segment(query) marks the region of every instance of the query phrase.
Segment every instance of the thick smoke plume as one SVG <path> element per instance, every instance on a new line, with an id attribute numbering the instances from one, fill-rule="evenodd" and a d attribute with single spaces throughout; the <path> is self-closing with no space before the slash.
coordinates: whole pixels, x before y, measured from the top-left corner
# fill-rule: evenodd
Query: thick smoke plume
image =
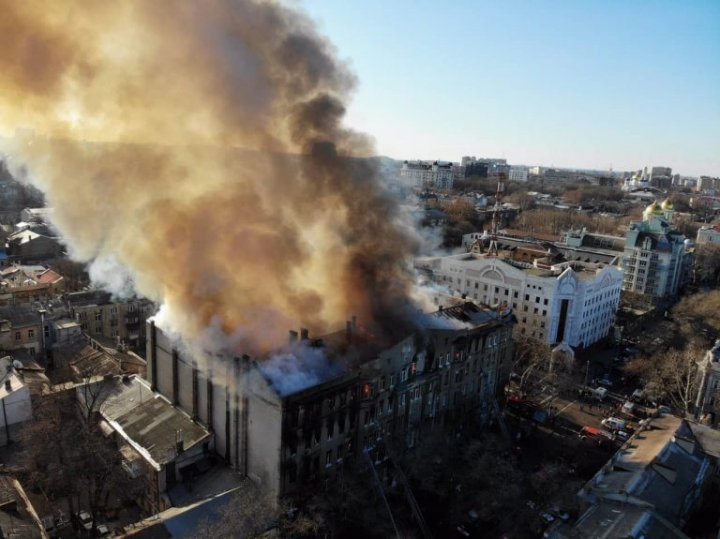
<path id="1" fill-rule="evenodd" d="M 315 332 L 324 331 L 355 313 L 366 324 L 377 323 L 381 331 L 396 325 L 410 282 L 404 267 L 413 242 L 397 223 L 396 208 L 377 186 L 371 161 L 357 158 L 372 154 L 369 139 L 342 126 L 346 101 L 356 81 L 305 15 L 275 2 L 250 0 L 89 2 L 4 2 L 0 25 L 0 127 L 8 135 L 15 128 L 32 129 L 37 136 L 8 138 L 4 150 L 16 171 L 21 169 L 44 191 L 55 210 L 53 219 L 78 260 L 91 261 L 99 281 L 127 287 L 129 274 L 138 293 L 164 304 L 167 322 L 191 340 L 205 334 L 233 335 L 248 352 L 264 352 L 284 341 L 287 329 L 302 324 Z M 112 267 L 122 268 L 117 276 L 101 276 Z"/>

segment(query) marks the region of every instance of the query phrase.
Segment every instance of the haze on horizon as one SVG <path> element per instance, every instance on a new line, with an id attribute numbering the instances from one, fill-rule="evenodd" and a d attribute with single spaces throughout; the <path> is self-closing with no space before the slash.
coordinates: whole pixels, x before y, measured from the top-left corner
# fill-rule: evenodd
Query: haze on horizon
<path id="1" fill-rule="evenodd" d="M 563 0 L 534 3 L 518 0 L 499 2 L 460 0 L 447 4 L 406 0 L 351 3 L 328 0 L 305 0 L 300 2 L 358 76 L 359 83 L 346 118 L 351 127 L 373 134 L 379 154 L 399 159 L 440 159 L 458 161 L 462 155 L 504 157 L 516 164 L 623 170 L 634 170 L 647 166 L 669 166 L 682 175 L 720 175 L 720 3 L 711 0 L 639 2 L 614 0 L 594 3 Z"/>

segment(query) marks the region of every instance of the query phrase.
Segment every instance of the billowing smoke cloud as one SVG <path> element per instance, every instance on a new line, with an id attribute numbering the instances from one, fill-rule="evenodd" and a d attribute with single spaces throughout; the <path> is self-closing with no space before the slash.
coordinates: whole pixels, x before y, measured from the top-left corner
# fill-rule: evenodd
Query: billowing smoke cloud
<path id="1" fill-rule="evenodd" d="M 411 238 L 397 226 L 396 208 L 377 186 L 371 162 L 356 157 L 372 154 L 369 139 L 342 126 L 346 101 L 356 81 L 304 14 L 271 1 L 249 0 L 90 2 L 5 2 L 0 27 L 0 129 L 29 128 L 42 137 L 9 139 L 4 149 L 15 168 L 25 167 L 31 180 L 44 191 L 55 210 L 53 220 L 66 239 L 74 257 L 84 261 L 100 260 L 92 266 L 99 281 L 126 289 L 129 275 L 137 292 L 165 305 L 163 320 L 192 340 L 212 326 L 214 335 L 239 335 L 247 352 L 267 351 L 284 341 L 287 329 L 301 324 L 318 333 L 356 313 L 365 324 L 376 323 L 383 330 L 396 326 L 410 285 L 404 263 L 413 248 Z"/>

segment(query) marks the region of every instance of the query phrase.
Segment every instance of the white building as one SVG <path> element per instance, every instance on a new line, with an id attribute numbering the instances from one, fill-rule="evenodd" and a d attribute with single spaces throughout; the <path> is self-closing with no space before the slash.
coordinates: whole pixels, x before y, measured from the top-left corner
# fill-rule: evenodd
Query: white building
<path id="1" fill-rule="evenodd" d="M 696 240 L 697 244 L 710 243 L 720 245 L 720 225 L 711 225 L 707 226 L 703 226 L 698 230 Z"/>
<path id="2" fill-rule="evenodd" d="M 584 265 L 580 263 L 566 262 L 544 267 L 536 260 L 534 264 L 511 261 L 503 258 L 473 253 L 423 260 L 419 265 L 429 271 L 433 280 L 470 299 L 487 304 L 505 304 L 513 309 L 518 321 L 517 329 L 522 333 L 553 343 L 565 342 L 571 346 L 587 346 L 607 336 L 615 320 L 615 314 L 619 304 L 622 281 L 622 271 L 611 264 L 596 264 Z"/>
<path id="3" fill-rule="evenodd" d="M 524 182 L 528 180 L 529 171 L 527 167 L 522 167 L 514 166 L 510 168 L 509 176 L 509 180 L 514 181 L 520 181 Z"/>
<path id="4" fill-rule="evenodd" d="M 32 418 L 31 396 L 29 388 L 14 370 L 12 357 L 6 356 L 0 360 L 0 371 L 4 374 L 0 388 L 0 432 L 0 446 L 6 445 L 10 442 L 18 439 L 20 425 Z"/>
<path id="5" fill-rule="evenodd" d="M 720 419 L 718 412 L 720 412 L 720 340 L 717 340 L 712 349 L 708 350 L 705 355 L 698 363 L 698 374 L 699 380 L 697 396 L 695 404 L 697 417 L 702 419 L 709 413 L 713 424 L 717 424 Z"/>
<path id="6" fill-rule="evenodd" d="M 400 180 L 419 188 L 433 188 L 443 190 L 448 190 L 452 188 L 455 175 L 459 172 L 456 166 L 449 162 L 444 162 L 436 161 L 432 162 L 416 161 L 404 161 L 400 171 Z"/>
<path id="7" fill-rule="evenodd" d="M 671 225 L 674 210 L 669 198 L 660 205 L 654 202 L 645 209 L 642 220 L 631 223 L 627 232 L 622 266 L 625 272 L 623 289 L 648 296 L 655 303 L 676 296 L 682 283 L 683 271 L 683 264 L 685 260 L 685 237 L 679 232 L 672 230 Z"/>

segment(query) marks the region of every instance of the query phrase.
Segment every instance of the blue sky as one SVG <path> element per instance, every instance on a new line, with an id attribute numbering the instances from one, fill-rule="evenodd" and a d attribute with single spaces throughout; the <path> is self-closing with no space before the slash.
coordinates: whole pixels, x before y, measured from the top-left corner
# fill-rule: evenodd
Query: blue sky
<path id="1" fill-rule="evenodd" d="M 649 166 L 668 166 L 685 175 L 720 175 L 720 0 L 648 0 L 440 1 L 418 0 L 305 0 L 300 2 L 358 76 L 359 84 L 348 111 L 348 124 L 375 136 L 378 153 L 392 157 L 459 160 L 462 155 L 505 157 L 511 163 L 628 170 Z"/>

